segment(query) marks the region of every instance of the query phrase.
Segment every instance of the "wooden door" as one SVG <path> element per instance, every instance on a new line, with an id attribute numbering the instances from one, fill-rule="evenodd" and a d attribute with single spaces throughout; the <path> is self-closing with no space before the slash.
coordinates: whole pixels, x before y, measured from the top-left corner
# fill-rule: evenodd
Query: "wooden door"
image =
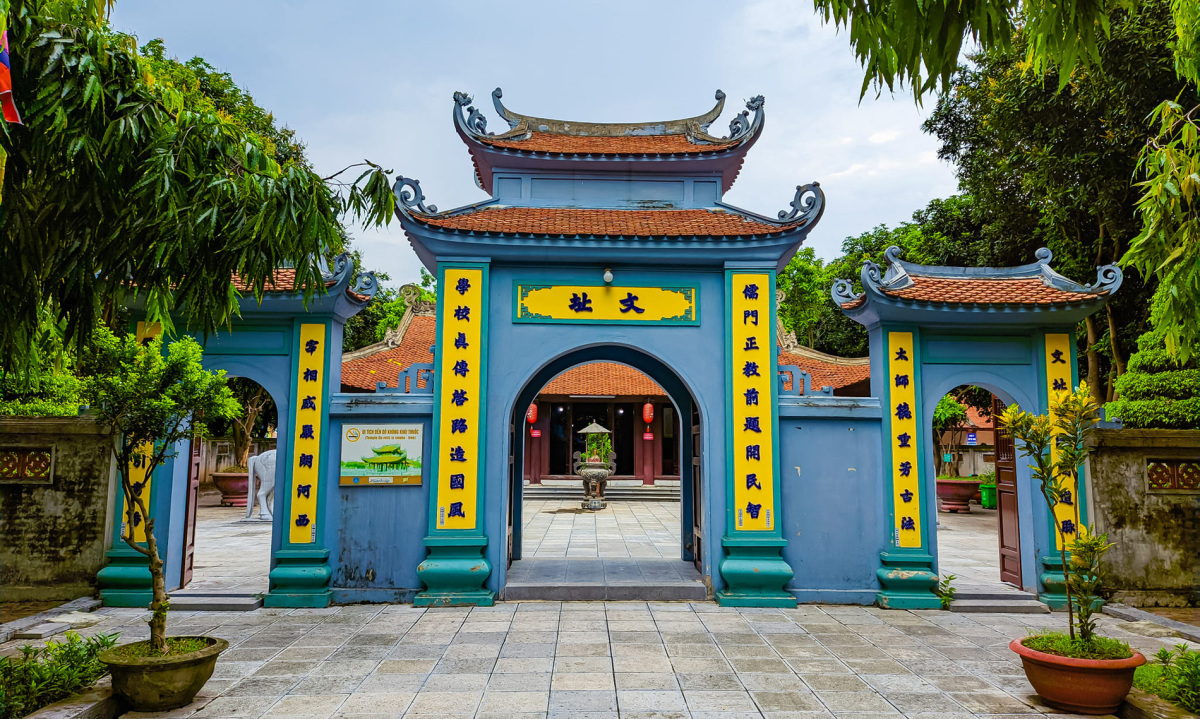
<path id="1" fill-rule="evenodd" d="M 197 516 L 198 492 L 200 481 L 201 452 L 202 440 L 194 436 L 190 442 L 188 472 L 188 479 L 186 499 L 184 550 L 179 588 L 184 588 L 191 580 L 193 573 Z"/>
<path id="2" fill-rule="evenodd" d="M 519 515 L 518 503 L 522 501 L 523 476 L 524 457 L 519 464 L 513 454 L 522 452 L 525 447 L 525 418 L 523 414 L 516 422 L 510 424 L 510 434 L 512 438 L 508 463 L 510 505 L 507 517 L 506 539 L 507 553 L 506 567 L 510 567 L 514 558 L 514 515 Z M 517 442 L 521 443 L 519 448 Z M 517 431 L 518 426 L 521 431 Z"/>
<path id="3" fill-rule="evenodd" d="M 693 562 L 697 570 L 702 574 L 704 573 L 703 558 L 703 536 L 702 529 L 703 507 L 703 494 L 701 440 L 701 429 L 698 408 L 693 404 L 691 416 L 691 442 L 692 530 Z"/>
<path id="4" fill-rule="evenodd" d="M 998 524 L 1000 576 L 1002 581 L 1021 588 L 1022 582 L 1018 512 L 1018 496 L 1015 449 L 1013 439 L 1003 426 L 999 416 L 1005 406 L 998 398 L 993 398 L 993 421 L 995 429 L 995 463 L 997 499 L 999 520 Z"/>

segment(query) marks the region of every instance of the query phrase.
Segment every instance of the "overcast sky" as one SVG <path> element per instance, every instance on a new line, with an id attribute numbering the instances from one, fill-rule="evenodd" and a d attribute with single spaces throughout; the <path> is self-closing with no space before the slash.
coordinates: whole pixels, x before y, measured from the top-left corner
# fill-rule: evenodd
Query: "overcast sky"
<path id="1" fill-rule="evenodd" d="M 502 86 L 507 107 L 521 113 L 570 120 L 632 122 L 690 117 L 709 110 L 718 87 L 728 94 L 726 110 L 711 131 L 727 135 L 729 118 L 753 95 L 765 95 L 766 124 L 726 201 L 771 216 L 789 204 L 797 184 L 819 180 L 827 195 L 827 211 L 807 241 L 822 258 L 835 257 L 844 237 L 905 220 L 931 199 L 955 192 L 952 168 L 936 159 L 936 142 L 919 130 L 925 114 L 907 94 L 858 99 L 862 74 L 846 37 L 820 22 L 808 0 L 658 2 L 654 0 L 478 2 L 415 2 L 392 0 L 117 0 L 114 26 L 145 41 L 163 37 L 169 53 L 184 60 L 197 54 L 231 75 L 265 108 L 299 133 L 317 170 L 325 175 L 365 158 L 421 181 L 427 200 L 444 210 L 485 198 L 473 181 L 469 155 L 451 126 L 452 91 L 468 91 L 489 116 L 489 128 L 499 132 L 507 127 L 491 110 L 490 90 Z M 417 278 L 419 263 L 395 221 L 386 231 L 353 231 L 368 267 L 389 272 L 394 286 Z"/>

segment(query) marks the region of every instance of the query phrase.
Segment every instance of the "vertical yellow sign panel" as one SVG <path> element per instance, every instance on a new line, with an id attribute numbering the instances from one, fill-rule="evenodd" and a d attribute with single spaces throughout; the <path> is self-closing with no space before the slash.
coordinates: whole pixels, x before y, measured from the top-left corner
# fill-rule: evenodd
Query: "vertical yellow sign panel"
<path id="1" fill-rule="evenodd" d="M 1064 395 L 1071 392 L 1073 379 L 1071 355 L 1071 337 L 1066 334 L 1049 334 L 1045 335 L 1047 397 L 1049 406 L 1053 407 Z M 1055 507 L 1054 514 L 1055 520 L 1067 535 L 1076 533 L 1079 522 L 1077 485 L 1066 486 L 1067 493 Z M 1053 534 L 1058 549 L 1062 549 L 1062 538 L 1056 530 Z M 1057 458 L 1057 449 L 1051 444 L 1051 461 Z"/>
<path id="2" fill-rule="evenodd" d="M 888 371 L 884 379 L 889 384 L 891 449 L 895 545 L 902 548 L 920 548 L 922 544 L 919 458 L 917 448 L 918 420 L 914 350 L 914 338 L 912 332 L 888 332 Z"/>
<path id="3" fill-rule="evenodd" d="M 148 463 L 153 451 L 153 444 L 146 443 L 136 450 L 129 466 L 129 475 L 134 494 L 144 502 L 148 511 L 153 511 L 150 507 L 152 477 L 147 474 Z M 124 518 L 121 532 L 123 536 L 130 536 L 128 527 L 132 526 L 132 540 L 139 543 L 146 543 L 145 520 L 135 502 L 127 502 L 124 513 Z M 162 328 L 159 323 L 149 323 L 140 320 L 136 326 L 135 336 L 139 344 L 144 344 L 161 334 Z"/>
<path id="4" fill-rule="evenodd" d="M 450 267 L 445 270 L 441 304 L 442 322 L 436 374 L 440 386 L 437 461 L 437 529 L 475 529 L 477 525 L 477 500 L 480 480 L 483 385 L 482 344 L 483 332 L 483 273 L 482 269 Z"/>
<path id="5" fill-rule="evenodd" d="M 293 399 L 295 422 L 293 434 L 293 464 L 290 491 L 291 511 L 289 541 L 294 544 L 315 543 L 317 534 L 318 483 L 320 464 L 323 396 L 325 388 L 326 324 L 301 324 L 299 336 L 299 357 L 296 395 Z"/>
<path id="6" fill-rule="evenodd" d="M 774 505 L 774 445 L 772 389 L 775 348 L 770 341 L 772 325 L 770 275 L 765 273 L 734 273 L 732 277 L 731 327 L 732 341 L 731 354 L 732 422 L 732 478 L 736 529 L 750 531 L 773 530 L 777 516 Z"/>

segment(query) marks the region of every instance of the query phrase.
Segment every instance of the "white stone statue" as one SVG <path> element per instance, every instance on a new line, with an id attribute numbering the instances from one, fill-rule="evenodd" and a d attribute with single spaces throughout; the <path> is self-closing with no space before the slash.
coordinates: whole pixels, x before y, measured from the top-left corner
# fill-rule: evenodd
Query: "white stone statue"
<path id="1" fill-rule="evenodd" d="M 251 518 L 256 496 L 259 506 L 259 519 L 269 520 L 273 518 L 271 510 L 273 503 L 274 489 L 276 478 L 276 450 L 272 449 L 248 459 L 248 494 L 246 518 Z M 255 492 L 256 483 L 258 487 L 257 496 Z M 270 504 L 267 500 L 270 495 Z"/>

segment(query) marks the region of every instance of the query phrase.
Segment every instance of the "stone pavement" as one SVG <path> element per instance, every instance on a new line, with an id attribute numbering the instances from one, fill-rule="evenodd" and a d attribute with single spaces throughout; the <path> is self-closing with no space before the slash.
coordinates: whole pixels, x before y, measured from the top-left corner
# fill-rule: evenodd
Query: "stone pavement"
<path id="1" fill-rule="evenodd" d="M 578 501 L 544 500 L 528 500 L 523 503 L 523 558 L 570 557 L 616 558 L 627 557 L 660 557 L 679 559 L 681 550 L 680 502 L 634 501 L 611 501 L 606 509 L 595 512 L 581 509 Z"/>
<path id="2" fill-rule="evenodd" d="M 972 719 L 1029 719 L 1050 713 L 1033 694 L 1007 642 L 1039 627 L 1064 625 L 1065 615 L 966 615 L 937 611 L 887 611 L 871 607 L 803 605 L 795 609 L 727 609 L 710 603 L 503 603 L 491 608 L 416 609 L 407 605 L 359 605 L 307 610 L 264 609 L 243 613 L 171 613 L 169 620 L 172 634 L 206 634 L 228 638 L 232 647 L 220 657 L 215 674 L 193 705 L 158 717 L 448 717 L 569 717 L 581 719 L 735 719 L 767 717 L 775 719 Z M 125 641 L 147 636 L 145 610 L 101 609 L 105 622 L 83 633 L 120 631 Z M 1121 630 L 1127 624 L 1104 615 L 1100 620 L 1104 634 L 1124 639 L 1147 654 L 1176 639 L 1153 639 Z"/>
<path id="3" fill-rule="evenodd" d="M 999 563 L 998 514 L 997 510 L 986 510 L 972 504 L 971 513 L 952 513 L 938 512 L 937 540 L 938 544 L 939 570 L 942 575 L 953 574 L 959 579 L 955 584 L 988 585 L 1000 584 Z"/>
<path id="4" fill-rule="evenodd" d="M 219 506 L 220 493 L 201 494 L 197 514 L 196 543 L 192 580 L 184 590 L 199 593 L 248 594 L 266 593 L 269 587 L 271 522 L 257 520 L 258 510 L 256 506 L 253 520 L 245 521 L 245 508 Z"/>

